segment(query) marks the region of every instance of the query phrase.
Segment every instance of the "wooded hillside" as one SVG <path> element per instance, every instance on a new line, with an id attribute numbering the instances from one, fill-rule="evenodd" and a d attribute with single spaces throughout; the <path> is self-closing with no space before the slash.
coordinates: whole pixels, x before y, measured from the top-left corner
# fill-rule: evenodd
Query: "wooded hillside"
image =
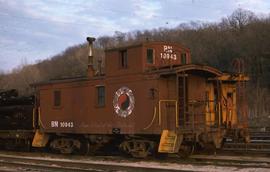
<path id="1" fill-rule="evenodd" d="M 114 47 L 125 44 L 132 44 L 132 43 L 146 40 L 169 41 L 183 44 L 191 49 L 193 63 L 204 63 L 218 68 L 224 71 L 228 71 L 232 72 L 235 70 L 232 64 L 234 58 L 241 58 L 244 62 L 244 72 L 252 78 L 247 87 L 247 93 L 249 105 L 249 112 L 250 118 L 259 123 L 264 123 L 270 125 L 270 107 L 268 103 L 270 100 L 270 16 L 257 16 L 253 13 L 242 9 L 238 9 L 229 16 L 216 23 L 202 23 L 198 22 L 184 23 L 173 29 L 161 28 L 151 30 L 139 31 L 135 31 L 124 33 L 116 31 L 114 36 L 103 36 L 96 39 L 95 46 L 95 57 L 99 59 L 103 59 L 104 55 L 103 51 L 105 48 Z M 33 65 L 29 65 L 25 64 L 18 67 L 8 74 L 4 74 L 0 75 L 0 89 L 5 89 L 14 88 L 19 90 L 21 94 L 30 94 L 31 90 L 29 84 L 36 82 L 49 80 L 55 78 L 86 76 L 88 48 L 86 42 L 82 44 L 67 48 L 65 51 L 46 60 L 41 61 Z"/>

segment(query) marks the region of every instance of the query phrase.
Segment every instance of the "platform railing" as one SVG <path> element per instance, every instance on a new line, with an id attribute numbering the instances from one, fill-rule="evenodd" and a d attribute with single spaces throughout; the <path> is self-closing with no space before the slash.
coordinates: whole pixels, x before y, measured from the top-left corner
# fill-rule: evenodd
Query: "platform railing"
<path id="1" fill-rule="evenodd" d="M 158 113 L 159 115 L 158 122 L 160 126 L 162 122 L 162 114 L 161 107 L 162 103 L 169 103 L 173 102 L 175 106 L 175 124 L 177 129 L 179 126 L 179 121 L 178 112 L 179 114 L 178 109 L 178 101 L 176 100 L 159 100 L 159 107 L 158 105 L 159 109 L 159 113 Z"/>

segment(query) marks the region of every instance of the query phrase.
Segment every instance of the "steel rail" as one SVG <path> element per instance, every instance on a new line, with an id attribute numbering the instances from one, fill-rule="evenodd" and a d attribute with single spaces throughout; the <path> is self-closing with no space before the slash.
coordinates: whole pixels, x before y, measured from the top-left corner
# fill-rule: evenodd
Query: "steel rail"
<path id="1" fill-rule="evenodd" d="M 257 160 L 253 157 L 245 158 L 241 157 L 229 156 L 197 155 L 193 155 L 188 159 L 181 159 L 174 157 L 168 157 L 168 160 L 157 161 L 154 163 L 165 163 L 165 165 L 160 167 L 156 166 L 152 166 L 137 164 L 138 160 L 131 159 L 130 161 L 122 161 L 122 157 L 106 157 L 100 161 L 101 160 L 81 159 L 75 159 L 53 158 L 44 157 L 42 158 L 34 156 L 34 157 L 27 155 L 28 156 L 22 155 L 19 156 L 15 155 L 8 155 L 0 154 L 0 167 L 19 167 L 20 171 L 24 171 L 20 169 L 24 169 L 27 171 L 31 170 L 42 171 L 52 171 L 50 172 L 59 171 L 76 171 L 80 172 L 97 171 L 101 172 L 106 171 L 124 171 L 128 172 L 139 171 L 153 171 L 162 172 L 166 171 L 170 172 L 179 171 L 195 171 L 206 166 L 214 166 L 218 168 L 228 167 L 237 168 L 258 168 L 266 170 L 270 168 L 270 158 L 258 158 Z M 169 164 L 166 163 L 176 163 L 181 165 L 172 169 L 171 169 Z M 196 168 L 190 169 L 193 164 Z M 188 165 L 190 168 L 184 167 Z"/>
<path id="2" fill-rule="evenodd" d="M 87 161 L 73 160 L 48 158 L 26 157 L 10 155 L 4 155 L 0 154 L 0 166 L 11 167 L 16 167 L 40 170 L 51 171 L 68 171 L 66 172 L 72 171 L 72 172 L 76 171 L 80 172 L 97 171 L 119 171 L 136 172 L 140 171 L 155 172 L 165 172 L 188 171 L 186 170 L 176 169 L 172 169 L 168 167 L 158 168 L 159 167 L 154 167 L 140 166 L 135 164 L 133 165 L 116 162 L 112 162 L 108 163 L 105 160 L 104 162 L 98 161 Z"/>
<path id="3" fill-rule="evenodd" d="M 270 153 L 270 143 L 268 142 L 260 142 L 242 143 L 238 143 L 228 142 L 224 144 L 222 150 L 227 151 L 234 151 L 248 153 L 252 153 L 256 152 L 261 153 Z"/>

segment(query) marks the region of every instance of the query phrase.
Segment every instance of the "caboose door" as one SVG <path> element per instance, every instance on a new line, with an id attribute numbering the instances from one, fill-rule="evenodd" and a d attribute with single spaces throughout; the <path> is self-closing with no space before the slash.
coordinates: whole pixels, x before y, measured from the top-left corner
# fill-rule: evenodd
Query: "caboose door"
<path id="1" fill-rule="evenodd" d="M 160 125 L 162 129 L 173 130 L 175 130 L 177 127 L 176 114 L 178 114 L 177 97 L 177 88 L 175 83 L 176 79 L 176 77 L 175 76 L 171 76 L 161 81 L 163 82 L 161 90 L 165 90 L 163 91 L 162 92 L 162 97 L 159 101 L 159 125 Z"/>

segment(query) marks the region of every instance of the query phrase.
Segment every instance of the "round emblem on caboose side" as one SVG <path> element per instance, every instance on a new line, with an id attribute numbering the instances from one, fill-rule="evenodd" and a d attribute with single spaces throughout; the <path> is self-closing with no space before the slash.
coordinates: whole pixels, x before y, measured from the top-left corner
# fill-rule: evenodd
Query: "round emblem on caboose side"
<path id="1" fill-rule="evenodd" d="M 117 114 L 121 117 L 125 117 L 129 116 L 132 112 L 134 108 L 135 103 L 135 99 L 132 90 L 131 90 L 127 87 L 122 87 L 116 91 L 115 94 L 113 102 L 114 109 Z"/>

